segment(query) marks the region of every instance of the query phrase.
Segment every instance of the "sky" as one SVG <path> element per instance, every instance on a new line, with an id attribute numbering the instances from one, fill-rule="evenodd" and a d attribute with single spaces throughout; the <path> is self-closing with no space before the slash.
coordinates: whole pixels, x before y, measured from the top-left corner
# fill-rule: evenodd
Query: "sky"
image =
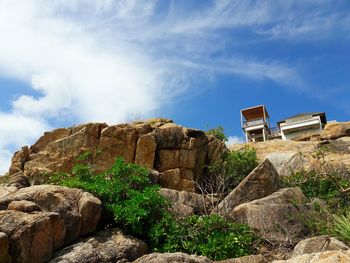
<path id="1" fill-rule="evenodd" d="M 243 141 L 243 136 L 240 121 L 240 109 L 262 104 L 266 106 L 273 123 L 297 113 L 321 111 L 326 112 L 328 120 L 350 121 L 350 0 L 257 0 L 207 0 L 0 0 L 0 175 L 8 169 L 12 155 L 24 145 L 32 145 L 45 131 L 87 122 L 103 122 L 113 124 L 155 117 L 169 118 L 182 125 L 205 130 L 219 126 L 223 127 L 231 143 Z"/>

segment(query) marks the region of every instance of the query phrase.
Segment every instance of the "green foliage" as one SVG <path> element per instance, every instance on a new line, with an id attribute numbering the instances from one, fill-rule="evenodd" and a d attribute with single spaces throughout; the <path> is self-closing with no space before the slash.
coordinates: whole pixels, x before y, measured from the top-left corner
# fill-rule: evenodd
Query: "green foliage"
<path id="1" fill-rule="evenodd" d="M 251 252 L 251 246 L 255 238 L 250 229 L 247 225 L 229 222 L 217 215 L 212 215 L 208 216 L 191 216 L 180 222 L 175 221 L 171 216 L 164 217 L 161 222 L 153 226 L 150 230 L 150 240 L 154 251 L 163 252 L 183 252 L 191 254 L 196 254 L 203 255 L 215 260 L 220 260 L 230 258 L 239 257 L 247 255 Z"/>
<path id="2" fill-rule="evenodd" d="M 150 178 L 148 176 L 149 173 L 147 169 L 132 163 L 126 163 L 122 158 L 118 158 L 110 169 L 103 173 L 99 174 L 94 174 L 90 166 L 84 163 L 79 163 L 74 166 L 71 177 L 65 174 L 57 174 L 52 180 L 53 183 L 59 183 L 64 186 L 79 188 L 87 191 L 100 198 L 107 212 L 113 214 L 116 224 L 122 227 L 131 234 L 142 236 L 146 235 L 149 228 L 160 220 L 164 213 L 167 203 L 166 199 L 158 194 L 159 187 L 151 184 Z M 82 156 L 81 160 L 85 159 Z"/>
<path id="3" fill-rule="evenodd" d="M 340 207 L 345 206 L 349 204 L 348 196 L 343 194 L 342 191 L 344 189 L 350 187 L 350 181 L 341 175 L 334 171 L 327 173 L 321 173 L 315 170 L 306 171 L 302 170 L 302 171 L 295 172 L 290 176 L 283 178 L 285 182 L 288 186 L 296 186 L 300 187 L 305 195 L 310 198 L 320 198 L 326 201 L 331 205 L 336 205 Z"/>
<path id="4" fill-rule="evenodd" d="M 258 161 L 255 149 L 247 146 L 237 151 L 231 151 L 227 153 L 223 156 L 222 160 L 216 162 L 208 167 L 208 172 L 207 179 L 204 185 L 208 185 L 217 192 L 221 192 L 224 194 L 230 191 L 240 183 L 258 164 Z"/>
<path id="5" fill-rule="evenodd" d="M 228 139 L 226 135 L 224 133 L 224 128 L 222 126 L 218 126 L 218 127 L 211 129 L 210 129 L 206 132 L 207 134 L 215 136 L 216 138 L 222 141 L 228 141 Z"/>
<path id="6" fill-rule="evenodd" d="M 344 214 L 334 216 L 334 221 L 333 232 L 341 239 L 349 243 L 350 241 L 350 213 L 349 211 Z"/>

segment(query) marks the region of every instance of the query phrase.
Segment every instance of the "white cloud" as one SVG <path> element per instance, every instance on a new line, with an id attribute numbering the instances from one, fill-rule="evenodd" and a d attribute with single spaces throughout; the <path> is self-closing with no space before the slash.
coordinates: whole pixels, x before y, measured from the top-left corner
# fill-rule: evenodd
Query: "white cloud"
<path id="1" fill-rule="evenodd" d="M 233 145 L 234 144 L 240 144 L 245 143 L 245 141 L 242 137 L 236 136 L 229 136 L 228 139 L 227 143 L 226 141 L 226 146 L 228 147 Z"/>
<path id="2" fill-rule="evenodd" d="M 28 84 L 37 95 L 19 95 L 12 102 L 12 108 L 0 114 L 0 123 L 12 123 L 8 127 L 0 126 L 0 163 L 8 163 L 9 153 L 23 144 L 30 144 L 45 130 L 50 128 L 50 120 L 63 119 L 73 122 L 98 121 L 106 121 L 112 123 L 150 116 L 179 95 L 184 94 L 196 81 L 211 79 L 213 75 L 220 73 L 241 76 L 256 80 L 268 79 L 287 86 L 302 87 L 303 83 L 296 68 L 280 61 L 268 61 L 242 55 L 227 55 L 226 49 L 227 41 L 235 45 L 241 45 L 241 40 L 232 32 L 225 34 L 221 30 L 250 27 L 255 35 L 283 35 L 288 28 L 290 32 L 307 31 L 310 18 L 298 24 L 294 22 L 303 18 L 299 11 L 292 13 L 294 1 L 239 1 L 219 0 L 197 8 L 188 8 L 186 0 L 183 5 L 173 2 L 163 9 L 159 8 L 159 0 L 142 1 L 132 0 L 0 0 L 0 76 L 19 80 Z M 317 3 L 310 1 L 306 12 L 311 18 L 313 9 Z M 216 51 L 222 51 L 222 56 L 212 57 Z M 7 138 L 12 134 L 9 129 L 15 130 L 16 137 Z M 318 12 L 326 4 L 321 4 Z M 316 19 L 312 26 L 318 25 Z M 22 124 L 34 123 L 27 126 Z"/>

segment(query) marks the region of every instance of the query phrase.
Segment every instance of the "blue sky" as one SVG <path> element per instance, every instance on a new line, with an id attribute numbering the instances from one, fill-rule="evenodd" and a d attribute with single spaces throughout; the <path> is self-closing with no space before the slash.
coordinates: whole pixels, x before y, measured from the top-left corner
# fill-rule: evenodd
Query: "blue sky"
<path id="1" fill-rule="evenodd" d="M 58 127 L 93 121 L 107 122 L 111 124 L 159 116 L 170 118 L 180 124 L 201 129 L 207 129 L 221 125 L 234 142 L 243 138 L 240 126 L 239 109 L 265 103 L 273 123 L 294 114 L 310 111 L 325 111 L 329 120 L 348 121 L 350 117 L 350 2 L 346 0 L 299 0 L 251 1 L 219 0 L 215 1 L 193 0 L 176 1 L 156 0 L 143 1 L 133 0 L 0 0 L 0 171 L 6 171 L 13 152 L 26 144 L 30 145 L 45 131 Z"/>

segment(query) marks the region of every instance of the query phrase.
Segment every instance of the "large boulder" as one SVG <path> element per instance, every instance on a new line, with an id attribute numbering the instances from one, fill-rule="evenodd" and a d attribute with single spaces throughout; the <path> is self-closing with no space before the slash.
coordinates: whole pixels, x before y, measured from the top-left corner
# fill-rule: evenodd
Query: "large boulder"
<path id="1" fill-rule="evenodd" d="M 90 123 L 68 128 L 62 128 L 46 133 L 30 148 L 24 147 L 14 154 L 9 172 L 11 179 L 20 174 L 26 177 L 17 177 L 17 181 L 12 184 L 18 186 L 24 185 L 25 178 L 29 178 L 31 184 L 44 184 L 49 175 L 55 172 L 70 172 L 80 154 L 86 154 L 87 160 L 98 172 L 109 168 L 114 162 L 116 157 L 121 157 L 128 162 L 133 162 L 161 172 L 159 181 L 164 187 L 194 192 L 196 187 L 195 181 L 203 175 L 203 169 L 220 158 L 223 152 L 227 150 L 223 142 L 199 130 L 185 128 L 175 124 L 171 120 L 161 119 L 155 119 L 131 124 L 122 124 L 109 126 L 104 123 Z"/>
<path id="2" fill-rule="evenodd" d="M 277 152 L 271 153 L 266 156 L 266 158 L 270 160 L 276 170 L 281 177 L 291 175 L 292 173 L 303 169 L 308 162 L 299 152 L 291 151 L 287 151 L 289 152 Z"/>
<path id="3" fill-rule="evenodd" d="M 320 252 L 337 250 L 342 251 L 346 251 L 350 249 L 349 247 L 342 242 L 332 237 L 325 235 L 324 236 L 320 236 L 314 237 L 300 241 L 295 247 L 292 254 L 292 257 L 296 257 L 305 254 L 310 254 Z"/>
<path id="4" fill-rule="evenodd" d="M 175 263 L 211 263 L 213 262 L 209 259 L 203 256 L 189 255 L 185 253 L 177 252 L 175 253 L 154 253 L 146 255 L 143 256 L 132 262 L 135 263 L 170 263 L 168 262 Z"/>
<path id="5" fill-rule="evenodd" d="M 148 250 L 146 243 L 133 237 L 125 235 L 118 229 L 110 229 L 95 233 L 92 237 L 78 240 L 78 242 L 70 246 L 64 248 L 57 252 L 51 260 L 50 263 L 82 263 L 87 262 L 91 263 L 110 262 L 127 262 L 132 261 L 146 254 Z"/>
<path id="6" fill-rule="evenodd" d="M 0 262 L 10 262 L 9 251 L 9 239 L 7 235 L 5 233 L 1 232 L 0 233 Z"/>
<path id="7" fill-rule="evenodd" d="M 348 136 L 350 136 L 350 122 L 333 122 L 335 123 L 331 123 L 327 124 L 321 134 L 320 139 L 323 140 L 332 140 L 343 137 Z"/>
<path id="8" fill-rule="evenodd" d="M 247 224 L 254 229 L 258 231 L 259 235 L 271 242 L 282 243 L 294 243 L 299 241 L 305 237 L 305 233 L 307 233 L 303 220 L 309 211 L 309 207 L 307 204 L 307 199 L 299 188 L 284 188 L 266 197 L 242 204 L 234 208 L 230 216 L 234 219 Z"/>
<path id="9" fill-rule="evenodd" d="M 340 251 L 325 251 L 327 252 L 322 252 L 310 254 L 305 254 L 286 260 L 281 260 L 273 261 L 273 263 L 345 263 L 350 262 L 350 255 L 349 251 L 344 252 Z"/>
<path id="10" fill-rule="evenodd" d="M 52 253 L 63 246 L 68 244 L 80 237 L 95 231 L 101 214 L 101 204 L 100 200 L 90 194 L 79 189 L 72 189 L 64 187 L 48 185 L 40 185 L 38 186 L 26 187 L 13 192 L 9 191 L 0 198 L 0 232 L 5 233 L 9 241 L 9 256 L 13 263 L 20 262 L 43 262 L 47 261 L 52 257 Z"/>
<path id="11" fill-rule="evenodd" d="M 212 211 L 218 214 L 225 217 L 230 218 L 233 210 L 236 206 L 250 201 L 264 197 L 278 190 L 282 187 L 282 183 L 276 170 L 272 164 L 268 159 L 266 159 L 261 163 L 226 197 L 218 204 L 217 211 Z"/>
<path id="12" fill-rule="evenodd" d="M 249 255 L 251 256 L 246 256 L 238 258 L 229 259 L 218 261 L 215 262 L 220 263 L 267 263 L 268 261 L 261 255 Z"/>

